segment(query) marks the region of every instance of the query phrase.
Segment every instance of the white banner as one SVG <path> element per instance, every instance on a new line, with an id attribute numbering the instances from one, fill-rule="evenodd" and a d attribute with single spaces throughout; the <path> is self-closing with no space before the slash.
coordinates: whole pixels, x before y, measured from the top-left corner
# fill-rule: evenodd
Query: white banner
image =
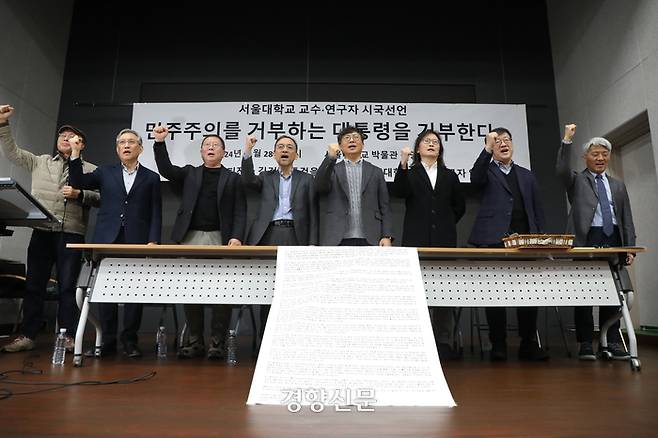
<path id="1" fill-rule="evenodd" d="M 226 155 L 222 164 L 230 169 L 240 173 L 242 153 L 246 135 L 255 135 L 259 140 L 253 152 L 256 173 L 277 167 L 272 155 L 275 139 L 284 134 L 293 137 L 299 145 L 299 157 L 294 166 L 314 174 L 324 157 L 328 144 L 337 142 L 336 134 L 346 125 L 353 125 L 363 130 L 368 136 L 364 143 L 364 158 L 383 169 L 387 181 L 392 181 L 399 162 L 400 150 L 406 146 L 413 148 L 417 135 L 425 129 L 433 129 L 440 133 L 445 147 L 444 158 L 447 167 L 455 170 L 463 183 L 470 181 L 469 171 L 483 147 L 485 135 L 493 128 L 503 126 L 512 132 L 514 143 L 514 161 L 525 167 L 530 167 L 525 105 L 479 104 L 375 103 L 349 102 L 286 102 L 281 103 L 213 102 L 209 103 L 138 103 L 133 106 L 132 128 L 143 136 L 146 145 L 139 162 L 157 172 L 152 149 L 152 129 L 159 124 L 167 125 L 170 133 L 166 143 L 172 162 L 177 165 L 201 165 L 200 145 L 204 135 L 218 134 L 226 141 Z"/>

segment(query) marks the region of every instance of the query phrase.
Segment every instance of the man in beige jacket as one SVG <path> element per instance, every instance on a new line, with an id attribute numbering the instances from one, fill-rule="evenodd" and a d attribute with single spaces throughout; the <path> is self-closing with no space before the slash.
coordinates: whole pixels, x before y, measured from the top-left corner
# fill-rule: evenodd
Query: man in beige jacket
<path id="1" fill-rule="evenodd" d="M 8 105 L 0 105 L 0 144 L 4 157 L 18 166 L 26 169 L 32 173 L 32 195 L 60 221 L 58 225 L 48 228 L 34 228 L 28 248 L 27 263 L 26 290 L 23 307 L 22 334 L 2 348 L 2 352 L 16 352 L 34 349 L 36 337 L 43 319 L 43 303 L 47 285 L 54 264 L 56 267 L 59 297 L 58 318 L 59 327 L 67 329 L 67 335 L 73 333 L 77 322 L 78 311 L 75 301 L 75 285 L 81 266 L 81 251 L 66 249 L 66 243 L 84 243 L 84 239 L 90 207 L 100 205 L 100 198 L 97 192 L 76 190 L 68 184 L 68 166 L 71 149 L 69 139 L 77 135 L 85 141 L 84 133 L 73 126 L 65 125 L 59 128 L 56 143 L 57 152 L 53 155 L 36 155 L 17 146 L 11 132 L 9 120 L 15 109 Z M 83 166 L 84 172 L 92 172 L 96 166 L 85 162 Z M 66 348 L 72 351 L 73 340 L 69 335 Z"/>

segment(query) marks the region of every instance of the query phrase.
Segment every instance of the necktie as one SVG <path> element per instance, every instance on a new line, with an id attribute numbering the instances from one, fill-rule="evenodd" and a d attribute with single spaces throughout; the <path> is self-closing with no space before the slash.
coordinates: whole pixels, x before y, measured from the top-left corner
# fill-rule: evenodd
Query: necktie
<path id="1" fill-rule="evenodd" d="M 605 235 L 609 237 L 613 234 L 613 230 L 612 213 L 609 200 L 607 194 L 605 186 L 603 182 L 602 175 L 598 174 L 595 178 L 597 190 L 598 197 L 598 201 L 601 208 L 603 227 L 603 231 Z"/>

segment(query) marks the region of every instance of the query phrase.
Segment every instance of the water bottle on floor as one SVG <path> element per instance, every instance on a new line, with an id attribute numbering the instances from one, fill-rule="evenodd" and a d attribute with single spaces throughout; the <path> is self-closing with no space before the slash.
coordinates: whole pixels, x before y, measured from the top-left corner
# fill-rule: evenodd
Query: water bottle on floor
<path id="1" fill-rule="evenodd" d="M 60 331 L 55 340 L 54 348 L 53 352 L 52 361 L 52 365 L 63 366 L 65 361 L 66 345 L 66 328 L 60 328 Z"/>
<path id="2" fill-rule="evenodd" d="M 166 331 L 164 326 L 160 326 L 156 335 L 156 354 L 159 359 L 167 359 L 167 346 Z"/>
<path id="3" fill-rule="evenodd" d="M 229 330 L 226 342 L 226 361 L 228 365 L 233 366 L 237 365 L 237 336 L 235 330 Z"/>

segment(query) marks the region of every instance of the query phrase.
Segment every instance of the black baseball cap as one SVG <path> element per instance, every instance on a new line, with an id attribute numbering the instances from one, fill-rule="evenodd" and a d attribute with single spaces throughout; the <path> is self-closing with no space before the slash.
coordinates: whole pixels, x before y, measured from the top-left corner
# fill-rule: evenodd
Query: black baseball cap
<path id="1" fill-rule="evenodd" d="M 72 131 L 73 132 L 80 137 L 81 137 L 82 141 L 86 144 L 86 136 L 83 131 L 70 125 L 62 125 L 58 130 L 58 135 L 62 133 L 63 131 L 68 130 Z"/>

